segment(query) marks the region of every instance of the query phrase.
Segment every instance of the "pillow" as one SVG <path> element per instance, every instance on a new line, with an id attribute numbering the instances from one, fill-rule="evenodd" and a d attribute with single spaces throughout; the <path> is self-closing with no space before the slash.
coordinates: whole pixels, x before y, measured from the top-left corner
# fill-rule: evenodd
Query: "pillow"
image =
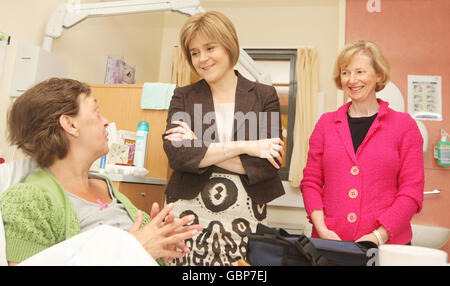
<path id="1" fill-rule="evenodd" d="M 20 182 L 29 174 L 37 170 L 38 169 L 37 165 L 35 161 L 28 157 L 23 159 L 12 161 L 14 162 L 8 163 L 0 164 L 0 194 L 4 192 L 10 185 Z"/>
<path id="2" fill-rule="evenodd" d="M 23 180 L 29 174 L 37 170 L 37 165 L 35 161 L 30 158 L 24 158 L 26 159 L 16 160 L 10 163 L 0 164 L 0 195 L 11 185 L 19 182 Z M 7 266 L 6 253 L 6 246 L 4 228 L 0 208 L 0 266 Z"/>

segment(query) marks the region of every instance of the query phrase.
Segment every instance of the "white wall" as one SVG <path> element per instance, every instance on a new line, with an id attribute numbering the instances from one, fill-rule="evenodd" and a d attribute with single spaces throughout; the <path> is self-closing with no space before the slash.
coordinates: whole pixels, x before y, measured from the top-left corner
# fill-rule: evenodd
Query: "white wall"
<path id="1" fill-rule="evenodd" d="M 13 148 L 9 148 L 6 139 L 6 117 L 7 111 L 11 103 L 9 96 L 10 87 L 12 78 L 14 58 L 16 53 L 17 44 L 20 40 L 32 44 L 39 45 L 45 28 L 46 23 L 42 19 L 47 19 L 50 15 L 52 11 L 49 7 L 55 7 L 59 1 L 55 0 L 47 0 L 44 4 L 39 1 L 34 1 L 19 0 L 15 1 L 0 1 L 0 8 L 2 15 L 0 18 L 0 26 L 1 32 L 11 35 L 11 44 L 7 47 L 3 67 L 2 77 L 0 79 L 0 152 L 4 152 L 7 160 L 11 158 Z"/>
<path id="2" fill-rule="evenodd" d="M 142 83 L 146 81 L 157 81 L 159 76 L 159 62 L 161 47 L 161 41 L 163 29 L 163 13 L 162 12 L 152 13 L 128 15 L 100 18 L 91 18 L 64 32 L 60 39 L 54 40 L 53 52 L 61 57 L 69 60 L 69 76 L 91 83 L 103 83 L 104 81 L 107 56 L 112 56 L 118 58 L 123 57 L 126 62 L 133 66 L 136 66 L 136 83 Z"/>
<path id="3" fill-rule="evenodd" d="M 317 48 L 319 56 L 319 70 L 320 90 L 326 94 L 326 111 L 336 109 L 336 89 L 332 80 L 332 71 L 335 59 L 339 50 L 339 40 L 340 36 L 339 23 L 340 12 L 339 7 L 341 1 L 337 0 L 231 0 L 224 1 L 216 0 L 202 0 L 201 3 L 206 10 L 217 10 L 229 17 L 236 27 L 241 46 L 257 48 L 294 48 L 302 46 L 311 46 Z M 164 28 L 162 43 L 163 47 L 161 55 L 160 81 L 170 82 L 171 68 L 171 49 L 174 45 L 178 45 L 178 31 L 186 20 L 185 16 L 173 13 L 165 13 Z"/>

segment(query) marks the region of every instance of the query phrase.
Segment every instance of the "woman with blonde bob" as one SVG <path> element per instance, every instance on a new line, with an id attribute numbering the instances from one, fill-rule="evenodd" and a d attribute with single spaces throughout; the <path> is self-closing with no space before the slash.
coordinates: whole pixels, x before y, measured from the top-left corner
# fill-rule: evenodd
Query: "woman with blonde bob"
<path id="1" fill-rule="evenodd" d="M 344 95 L 352 100 L 336 111 L 327 113 L 321 116 L 310 138 L 307 164 L 303 172 L 304 176 L 300 186 L 308 218 L 313 225 L 312 237 L 352 241 L 371 241 L 379 245 L 384 243 L 397 244 L 409 244 L 412 237 L 410 221 L 415 213 L 420 211 L 422 207 L 424 182 L 424 172 L 422 146 L 423 140 L 416 123 L 409 114 L 395 111 L 388 107 L 389 103 L 376 98 L 376 92 L 382 90 L 390 79 L 390 66 L 376 44 L 370 41 L 357 40 L 348 44 L 338 56 L 334 72 L 335 85 L 344 91 Z"/>
<path id="2" fill-rule="evenodd" d="M 236 31 L 230 20 L 220 12 L 211 11 L 203 14 L 198 14 L 188 19 L 182 28 L 180 34 L 180 42 L 183 53 L 192 68 L 202 79 L 196 83 L 175 89 L 168 113 L 166 132 L 164 136 L 164 148 L 173 172 L 166 190 L 167 202 L 175 202 L 174 213 L 180 217 L 191 214 L 196 217 L 196 222 L 203 226 L 204 230 L 188 242 L 192 250 L 190 254 L 176 261 L 176 265 L 229 265 L 234 262 L 246 258 L 247 234 L 256 230 L 257 222 L 264 222 L 266 217 L 266 203 L 284 194 L 278 170 L 282 161 L 283 145 L 281 133 L 280 110 L 278 97 L 273 87 L 250 81 L 233 69 L 238 60 L 240 50 Z"/>

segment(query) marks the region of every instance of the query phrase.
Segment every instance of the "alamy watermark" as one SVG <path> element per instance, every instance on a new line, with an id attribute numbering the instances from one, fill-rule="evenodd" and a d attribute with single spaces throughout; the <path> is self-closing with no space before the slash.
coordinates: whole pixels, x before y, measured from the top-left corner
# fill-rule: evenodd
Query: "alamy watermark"
<path id="1" fill-rule="evenodd" d="M 228 113 L 224 116 L 213 111 L 208 112 L 203 115 L 202 104 L 194 104 L 194 119 L 185 111 L 175 112 L 170 119 L 170 122 L 180 121 L 184 122 L 189 126 L 197 138 L 193 140 L 177 140 L 171 141 L 174 147 L 201 147 L 203 144 L 207 146 L 211 143 L 216 141 L 218 134 L 216 134 L 218 121 L 222 122 L 232 118 L 234 128 L 236 128 L 236 138 L 234 141 L 255 141 L 271 138 L 278 138 L 280 130 L 280 113 L 276 111 L 272 112 L 258 112 L 250 111 L 245 114 L 242 112 Z M 211 125 L 203 131 L 203 125 Z"/>

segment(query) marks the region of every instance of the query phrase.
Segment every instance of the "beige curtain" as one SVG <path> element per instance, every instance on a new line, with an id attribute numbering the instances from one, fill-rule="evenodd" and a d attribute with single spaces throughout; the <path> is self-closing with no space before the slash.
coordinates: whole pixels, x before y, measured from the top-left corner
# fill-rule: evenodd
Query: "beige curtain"
<path id="1" fill-rule="evenodd" d="M 289 181 L 292 187 L 299 187 L 303 173 L 303 169 L 306 165 L 309 139 L 317 120 L 317 105 L 318 83 L 318 57 L 316 49 L 312 48 L 299 48 L 297 51 L 297 61 L 296 66 L 297 80 L 296 112 L 293 135 L 293 149 L 291 157 L 289 173 Z"/>
<path id="2" fill-rule="evenodd" d="M 183 86 L 189 85 L 191 82 L 191 76 L 190 78 L 191 71 L 190 67 L 181 50 L 179 47 L 174 47 L 173 52 L 172 66 L 172 70 L 171 83 L 175 84 L 180 87 Z"/>

